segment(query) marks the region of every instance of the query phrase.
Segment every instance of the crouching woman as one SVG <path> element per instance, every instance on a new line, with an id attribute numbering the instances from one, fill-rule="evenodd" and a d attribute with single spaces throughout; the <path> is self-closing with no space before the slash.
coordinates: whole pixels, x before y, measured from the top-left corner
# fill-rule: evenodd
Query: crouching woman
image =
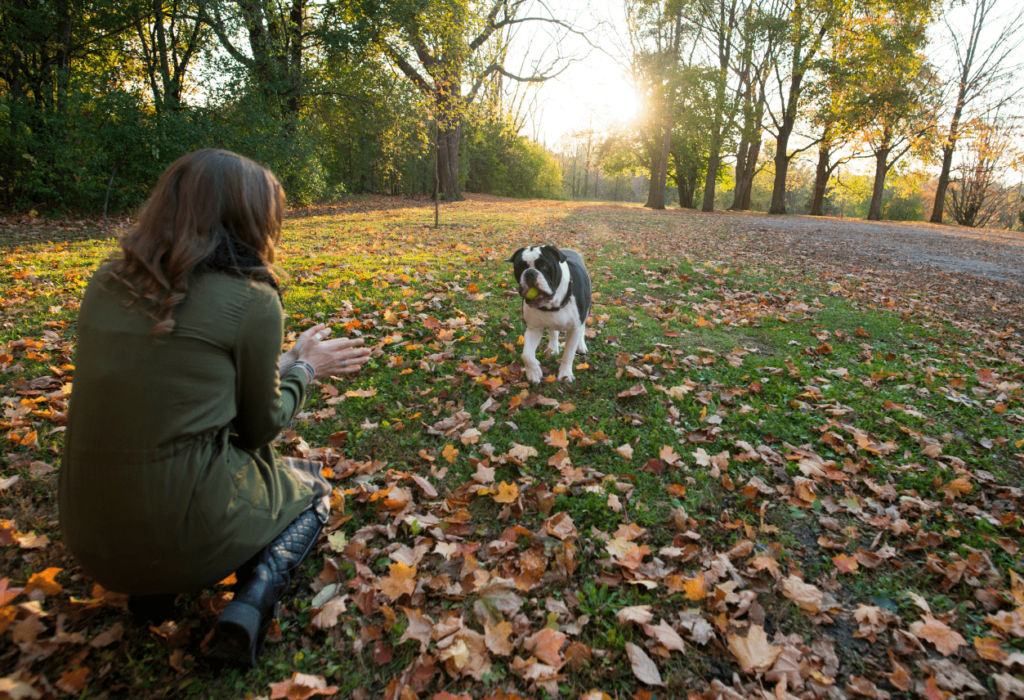
<path id="1" fill-rule="evenodd" d="M 74 391 L 70 402 L 59 488 L 60 523 L 64 542 L 83 570 L 107 589 L 131 595 L 129 607 L 141 616 L 160 616 L 178 594 L 201 590 L 235 573 L 238 580 L 233 598 L 216 624 L 210 655 L 226 661 L 253 665 L 280 598 L 288 589 L 293 571 L 314 545 L 327 516 L 330 488 L 313 463 L 278 456 L 270 443 L 303 405 L 307 384 L 315 378 L 356 372 L 370 355 L 359 340 L 325 339 L 330 330 L 320 325 L 301 333 L 292 349 L 282 355 L 283 311 L 272 263 L 281 232 L 284 192 L 270 171 L 232 152 L 209 149 L 186 154 L 167 169 L 140 213 L 137 226 L 121 240 L 121 253 L 100 267 L 89 283 L 79 311 Z"/>

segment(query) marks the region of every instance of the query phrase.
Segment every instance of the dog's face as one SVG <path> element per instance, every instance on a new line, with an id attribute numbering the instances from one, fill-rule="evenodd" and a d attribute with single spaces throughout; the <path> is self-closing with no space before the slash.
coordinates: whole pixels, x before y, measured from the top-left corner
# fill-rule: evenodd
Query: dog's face
<path id="1" fill-rule="evenodd" d="M 536 308 L 549 302 L 561 283 L 563 274 L 567 274 L 566 257 L 557 247 L 549 245 L 519 248 L 508 261 L 513 263 L 519 294 L 529 306 Z M 531 289 L 536 289 L 537 293 L 532 299 L 528 297 Z"/>

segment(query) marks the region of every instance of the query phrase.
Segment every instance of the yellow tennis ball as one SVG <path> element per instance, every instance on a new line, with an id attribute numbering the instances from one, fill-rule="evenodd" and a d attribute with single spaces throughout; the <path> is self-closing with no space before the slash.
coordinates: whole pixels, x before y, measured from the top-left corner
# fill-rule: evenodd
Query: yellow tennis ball
<path id="1" fill-rule="evenodd" d="M 538 296 L 539 292 L 538 288 L 530 288 L 525 295 L 525 299 L 532 299 Z"/>

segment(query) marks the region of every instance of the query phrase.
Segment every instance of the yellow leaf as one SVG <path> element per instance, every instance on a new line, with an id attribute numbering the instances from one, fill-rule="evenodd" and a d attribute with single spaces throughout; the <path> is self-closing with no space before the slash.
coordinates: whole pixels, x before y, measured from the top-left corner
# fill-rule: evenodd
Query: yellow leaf
<path id="1" fill-rule="evenodd" d="M 399 561 L 389 565 L 390 575 L 380 579 L 376 587 L 393 601 L 398 600 L 402 595 L 411 594 L 415 591 L 417 566 L 408 566 Z"/>
<path id="2" fill-rule="evenodd" d="M 686 599 L 693 601 L 703 601 L 707 596 L 707 590 L 706 581 L 703 573 L 699 573 L 695 578 L 684 581 L 683 589 Z"/>
<path id="3" fill-rule="evenodd" d="M 455 448 L 449 443 L 442 451 L 442 455 L 446 461 L 450 463 L 454 463 L 459 453 L 459 450 Z"/>
<path id="4" fill-rule="evenodd" d="M 519 487 L 514 483 L 507 483 L 503 481 L 498 484 L 497 492 L 493 497 L 495 502 L 500 503 L 511 503 L 515 501 L 519 494 Z"/>

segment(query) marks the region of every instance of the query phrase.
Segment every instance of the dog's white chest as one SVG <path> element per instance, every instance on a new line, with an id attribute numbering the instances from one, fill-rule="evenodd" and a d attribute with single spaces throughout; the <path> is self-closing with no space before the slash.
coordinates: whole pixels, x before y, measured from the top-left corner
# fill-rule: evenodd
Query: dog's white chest
<path id="1" fill-rule="evenodd" d="M 541 309 L 535 309 L 523 302 L 523 314 L 526 326 L 530 328 L 545 328 L 563 332 L 567 332 L 581 325 L 578 308 L 574 299 L 570 298 L 569 302 L 562 308 L 556 311 L 548 311 Z"/>

